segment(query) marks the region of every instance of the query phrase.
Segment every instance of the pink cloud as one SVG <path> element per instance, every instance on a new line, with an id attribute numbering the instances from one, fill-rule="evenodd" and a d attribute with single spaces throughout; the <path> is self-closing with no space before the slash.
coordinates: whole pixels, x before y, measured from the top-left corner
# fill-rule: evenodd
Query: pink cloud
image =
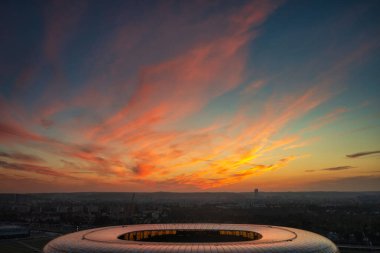
<path id="1" fill-rule="evenodd" d="M 39 163 L 40 162 L 44 162 L 44 160 L 43 159 L 39 157 L 34 155 L 26 154 L 18 152 L 1 152 L 0 150 L 0 157 L 16 160 L 28 162 L 35 162 Z"/>
<path id="2" fill-rule="evenodd" d="M 13 140 L 17 139 L 20 141 L 46 141 L 47 138 L 43 136 L 36 134 L 25 129 L 20 126 L 15 125 L 11 124 L 3 123 L 0 122 L 0 141 L 2 142 L 11 141 L 15 141 Z"/>
<path id="3" fill-rule="evenodd" d="M 3 161 L 0 161 L 0 167 L 11 170 L 24 171 L 24 172 L 33 173 L 46 176 L 50 176 L 64 178 L 69 178 L 73 180 L 78 179 L 65 173 L 59 172 L 48 167 L 44 166 L 37 165 L 24 163 L 11 163 Z"/>
<path id="4" fill-rule="evenodd" d="M 138 85 L 129 102 L 95 131 L 107 139 L 118 138 L 128 132 L 129 126 L 135 124 L 133 121 L 141 121 L 141 118 L 159 113 L 156 125 L 173 122 L 186 117 L 200 110 L 212 99 L 240 85 L 244 77 L 246 43 L 253 38 L 254 34 L 248 30 L 251 26 L 259 26 L 274 9 L 278 5 L 269 3 L 263 4 L 252 4 L 245 6 L 239 11 L 240 14 L 234 13 L 229 17 L 222 17 L 228 21 L 226 30 L 214 38 L 202 37 L 184 52 L 160 63 L 148 66 L 141 69 L 138 81 Z M 101 134 L 101 131 L 112 132 L 118 132 L 116 136 Z M 206 27 L 214 23 L 206 20 Z"/>

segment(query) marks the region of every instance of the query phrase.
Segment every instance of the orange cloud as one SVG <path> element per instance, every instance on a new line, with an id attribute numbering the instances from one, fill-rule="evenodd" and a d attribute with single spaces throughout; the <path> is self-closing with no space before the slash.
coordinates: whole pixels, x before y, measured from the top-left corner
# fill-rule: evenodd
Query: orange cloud
<path id="1" fill-rule="evenodd" d="M 217 176 L 211 168 L 207 170 L 197 171 L 197 172 L 179 175 L 163 183 L 167 184 L 188 185 L 194 186 L 197 188 L 203 189 L 216 188 L 233 184 L 240 182 L 249 177 L 256 174 L 277 169 L 286 166 L 288 162 L 295 159 L 297 157 L 288 157 L 280 160 L 276 163 L 271 165 L 255 165 L 246 169 L 240 170 L 233 170 L 226 168 L 230 173 L 224 173 L 227 171 L 223 171 L 222 175 Z"/>

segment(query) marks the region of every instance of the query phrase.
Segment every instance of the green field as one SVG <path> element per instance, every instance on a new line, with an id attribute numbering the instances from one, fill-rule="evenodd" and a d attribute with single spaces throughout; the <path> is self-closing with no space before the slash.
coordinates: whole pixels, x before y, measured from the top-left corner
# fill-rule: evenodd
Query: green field
<path id="1" fill-rule="evenodd" d="M 4 240 L 0 240 L 0 253 L 31 253 L 42 252 L 43 247 L 51 240 L 54 238 L 49 238 L 45 237 L 43 238 L 36 238 L 16 239 Z"/>

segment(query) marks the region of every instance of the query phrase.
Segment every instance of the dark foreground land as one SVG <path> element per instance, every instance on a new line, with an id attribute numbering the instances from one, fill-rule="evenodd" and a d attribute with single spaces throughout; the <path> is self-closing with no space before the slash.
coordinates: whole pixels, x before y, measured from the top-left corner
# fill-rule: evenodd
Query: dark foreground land
<path id="1" fill-rule="evenodd" d="M 59 235 L 79 230 L 102 226 L 125 224 L 158 223 L 193 223 L 197 222 L 226 223 L 240 223 L 263 224 L 294 227 L 312 231 L 324 235 L 342 247 L 340 252 L 379 252 L 380 242 L 380 192 L 344 193 L 333 192 L 275 193 L 170 193 L 161 192 L 157 193 L 81 193 L 59 194 L 0 194 L 0 227 L 11 224 L 26 227 L 32 232 L 28 238 L 0 239 L 0 253 L 20 253 L 39 252 L 48 241 Z"/>

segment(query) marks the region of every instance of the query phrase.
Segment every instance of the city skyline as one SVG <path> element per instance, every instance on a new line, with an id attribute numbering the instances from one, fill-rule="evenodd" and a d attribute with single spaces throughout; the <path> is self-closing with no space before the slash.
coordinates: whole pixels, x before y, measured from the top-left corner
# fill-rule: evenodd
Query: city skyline
<path id="1" fill-rule="evenodd" d="M 380 191 L 380 78 L 379 73 L 380 57 L 380 4 L 375 1 L 212 1 L 205 2 L 185 1 L 74 1 L 2 1 L 1 5 L 0 110 L 0 193 L 116 191 L 120 192 L 167 191 L 191 192 L 196 191 L 252 191 L 256 187 L 262 191 Z"/>

